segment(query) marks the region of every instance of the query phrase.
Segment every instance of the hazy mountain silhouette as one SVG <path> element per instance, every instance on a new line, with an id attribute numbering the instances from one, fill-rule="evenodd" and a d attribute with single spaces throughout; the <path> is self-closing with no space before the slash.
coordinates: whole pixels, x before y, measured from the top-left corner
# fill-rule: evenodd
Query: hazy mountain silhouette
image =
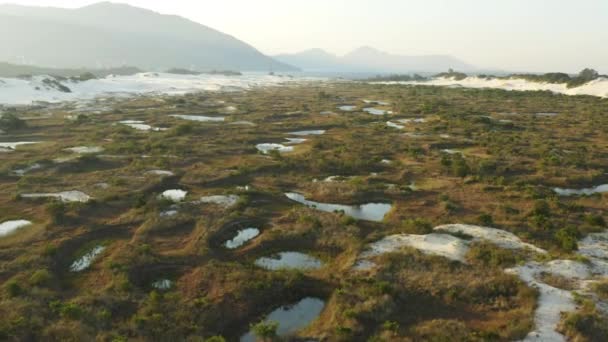
<path id="1" fill-rule="evenodd" d="M 456 58 L 446 55 L 405 56 L 389 54 L 370 47 L 361 47 L 344 56 L 340 57 L 331 54 L 321 49 L 313 49 L 294 54 L 286 54 L 274 56 L 277 60 L 306 70 L 315 71 L 337 71 L 360 72 L 398 72 L 402 73 L 415 72 L 436 72 L 445 71 L 451 68 L 461 71 L 468 71 L 475 70 L 474 67 Z"/>
<path id="2" fill-rule="evenodd" d="M 68 9 L 6 5 L 0 5 L 0 32 L 3 32 L 0 47 L 0 61 L 14 62 L 61 68 L 92 67 L 112 67 L 124 65 L 133 65 L 144 69 L 163 70 L 174 67 L 198 70 L 227 69 L 247 71 L 290 70 L 294 68 L 264 55 L 251 46 L 231 36 L 178 16 L 162 15 L 152 11 L 127 5 L 103 2 L 77 9 Z"/>

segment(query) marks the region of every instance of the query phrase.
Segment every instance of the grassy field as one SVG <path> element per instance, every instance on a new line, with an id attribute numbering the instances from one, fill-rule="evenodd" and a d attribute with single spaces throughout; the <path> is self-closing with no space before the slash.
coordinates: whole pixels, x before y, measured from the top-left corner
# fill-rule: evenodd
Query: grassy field
<path id="1" fill-rule="evenodd" d="M 232 92 L 101 100 L 90 105 L 103 113 L 77 111 L 75 104 L 15 110 L 28 125 L 0 134 L 0 141 L 36 141 L 0 155 L 0 222 L 25 218 L 34 224 L 0 240 L 0 280 L 4 287 L 0 299 L 0 338 L 5 340 L 142 341 L 206 340 L 216 335 L 234 341 L 273 310 L 306 297 L 322 298 L 326 304 L 318 320 L 288 339 L 340 341 L 449 341 L 518 340 L 533 329 L 537 292 L 502 269 L 522 262 L 517 253 L 480 244 L 471 250 L 468 265 L 412 250 L 382 256 L 377 268 L 364 272 L 353 271 L 354 263 L 367 244 L 396 233 L 427 234 L 436 225 L 451 223 L 475 224 L 503 229 L 550 252 L 548 258 L 577 259 L 572 240 L 604 229 L 608 194 L 559 198 L 552 188 L 590 188 L 608 182 L 608 100 L 592 97 L 571 97 L 542 92 L 517 92 L 353 83 L 315 83 Z M 285 192 L 298 192 L 313 201 L 354 205 L 372 202 L 392 203 L 392 208 L 381 223 L 355 219 L 342 214 L 319 211 L 288 200 Z M 594 341 L 607 336 L 605 316 L 587 306 L 563 319 L 563 331 L 573 339 Z M 307 271 L 270 271 L 254 266 L 255 259 L 284 251 L 299 251 L 323 260 L 323 268 Z M 286 144 L 291 131 L 326 130 L 325 134 L 308 136 L 290 152 L 262 154 L 255 147 L 262 143 Z M 93 198 L 89 203 L 62 203 L 57 200 L 21 198 L 22 194 L 58 192 L 80 190 Z M 223 246 L 239 229 L 256 226 L 262 234 L 240 248 L 231 251 Z M 99 244 L 107 247 L 84 272 L 70 272 L 70 264 Z M 202 196 L 237 195 L 239 200 L 232 206 L 197 202 Z M 185 201 L 176 204 L 158 196 L 169 188 L 188 191 Z M 225 117 L 225 122 L 193 122 L 169 116 L 174 114 Z M 120 123 L 124 120 L 140 120 L 163 131 L 140 131 Z M 104 152 L 77 155 L 64 149 L 77 146 L 102 147 Z M 169 290 L 153 289 L 153 281 L 169 278 L 174 284 Z M 361 110 L 368 107 L 390 110 L 395 114 L 371 115 Z M 20 176 L 13 172 L 35 164 L 41 166 Z M 358 106 L 352 113 L 338 110 L 341 105 Z M 150 170 L 170 170 L 173 175 L 154 175 Z M 366 104 L 363 100 L 386 101 L 387 105 Z M 387 126 L 387 120 L 403 126 L 403 130 Z M 402 122 L 398 120 L 422 118 L 424 122 Z"/>

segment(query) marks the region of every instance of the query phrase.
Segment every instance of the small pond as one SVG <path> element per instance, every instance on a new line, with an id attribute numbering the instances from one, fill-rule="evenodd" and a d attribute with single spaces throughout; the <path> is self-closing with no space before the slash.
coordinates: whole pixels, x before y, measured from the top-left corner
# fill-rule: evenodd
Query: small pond
<path id="1" fill-rule="evenodd" d="M 303 195 L 296 193 L 286 193 L 287 198 L 310 207 L 326 212 L 338 212 L 342 211 L 346 215 L 350 216 L 357 219 L 380 222 L 391 209 L 393 205 L 386 203 L 369 203 L 361 205 L 347 205 L 323 203 L 306 200 Z"/>
<path id="2" fill-rule="evenodd" d="M 252 227 L 239 230 L 234 238 L 225 242 L 224 246 L 229 249 L 235 249 L 240 247 L 244 245 L 244 244 L 258 236 L 260 234 L 260 230 L 257 228 L 253 228 Z"/>
<path id="3" fill-rule="evenodd" d="M 295 333 L 311 324 L 321 313 L 325 306 L 325 302 L 319 298 L 307 297 L 295 304 L 278 308 L 269 314 L 264 320 L 264 322 L 277 322 L 278 324 L 277 334 L 282 337 L 285 337 Z M 256 340 L 255 335 L 251 331 L 239 338 L 241 342 L 255 342 Z"/>
<path id="4" fill-rule="evenodd" d="M 270 270 L 290 269 L 311 270 L 322 268 L 323 263 L 318 259 L 309 255 L 297 252 L 282 252 L 270 257 L 263 257 L 256 260 L 255 264 L 260 267 Z"/>

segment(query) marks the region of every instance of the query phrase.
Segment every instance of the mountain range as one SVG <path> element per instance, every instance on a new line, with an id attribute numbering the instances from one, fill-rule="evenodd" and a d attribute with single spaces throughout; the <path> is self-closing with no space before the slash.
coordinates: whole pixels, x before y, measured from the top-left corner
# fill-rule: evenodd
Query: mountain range
<path id="1" fill-rule="evenodd" d="M 249 45 L 231 36 L 178 16 L 160 14 L 152 11 L 123 4 L 102 2 L 77 9 L 0 5 L 0 31 L 2 35 L 0 43 L 0 61 L 58 68 L 106 68 L 128 65 L 147 70 L 165 70 L 171 68 L 185 68 L 204 71 L 208 70 L 275 71 L 294 71 L 298 69 L 268 57 Z"/>
<path id="2" fill-rule="evenodd" d="M 149 71 L 163 71 L 177 68 L 202 71 L 217 70 L 258 71 L 295 71 L 300 70 L 318 72 L 426 73 L 445 71 L 451 68 L 460 71 L 474 71 L 473 67 L 458 59 L 447 55 L 403 56 L 386 53 L 370 47 L 362 47 L 344 56 L 337 56 L 320 49 L 313 49 L 294 54 L 286 54 L 270 57 L 234 37 L 179 16 L 160 14 L 149 10 L 118 3 L 102 2 L 76 9 L 25 6 L 6 4 L 0 6 L 0 62 L 72 69 L 89 68 L 103 69 L 130 66 Z"/>
<path id="3" fill-rule="evenodd" d="M 273 56 L 274 58 L 284 63 L 298 67 L 306 71 L 318 71 L 325 72 L 329 71 L 352 72 L 374 72 L 397 73 L 426 72 L 436 72 L 447 71 L 449 68 L 461 71 L 474 71 L 474 67 L 454 57 L 446 55 L 435 55 L 407 56 L 390 54 L 370 47 L 361 47 L 343 56 L 337 56 L 329 53 L 321 49 L 312 49 L 294 54 L 285 54 Z"/>

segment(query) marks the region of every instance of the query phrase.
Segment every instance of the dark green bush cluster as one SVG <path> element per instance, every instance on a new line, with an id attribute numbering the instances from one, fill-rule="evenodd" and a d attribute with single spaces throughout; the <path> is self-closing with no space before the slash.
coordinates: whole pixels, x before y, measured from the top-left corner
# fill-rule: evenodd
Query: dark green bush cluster
<path id="1" fill-rule="evenodd" d="M 27 123 L 19 118 L 13 113 L 3 113 L 5 114 L 0 114 L 0 130 L 9 131 L 14 130 L 23 129 L 27 127 Z"/>

